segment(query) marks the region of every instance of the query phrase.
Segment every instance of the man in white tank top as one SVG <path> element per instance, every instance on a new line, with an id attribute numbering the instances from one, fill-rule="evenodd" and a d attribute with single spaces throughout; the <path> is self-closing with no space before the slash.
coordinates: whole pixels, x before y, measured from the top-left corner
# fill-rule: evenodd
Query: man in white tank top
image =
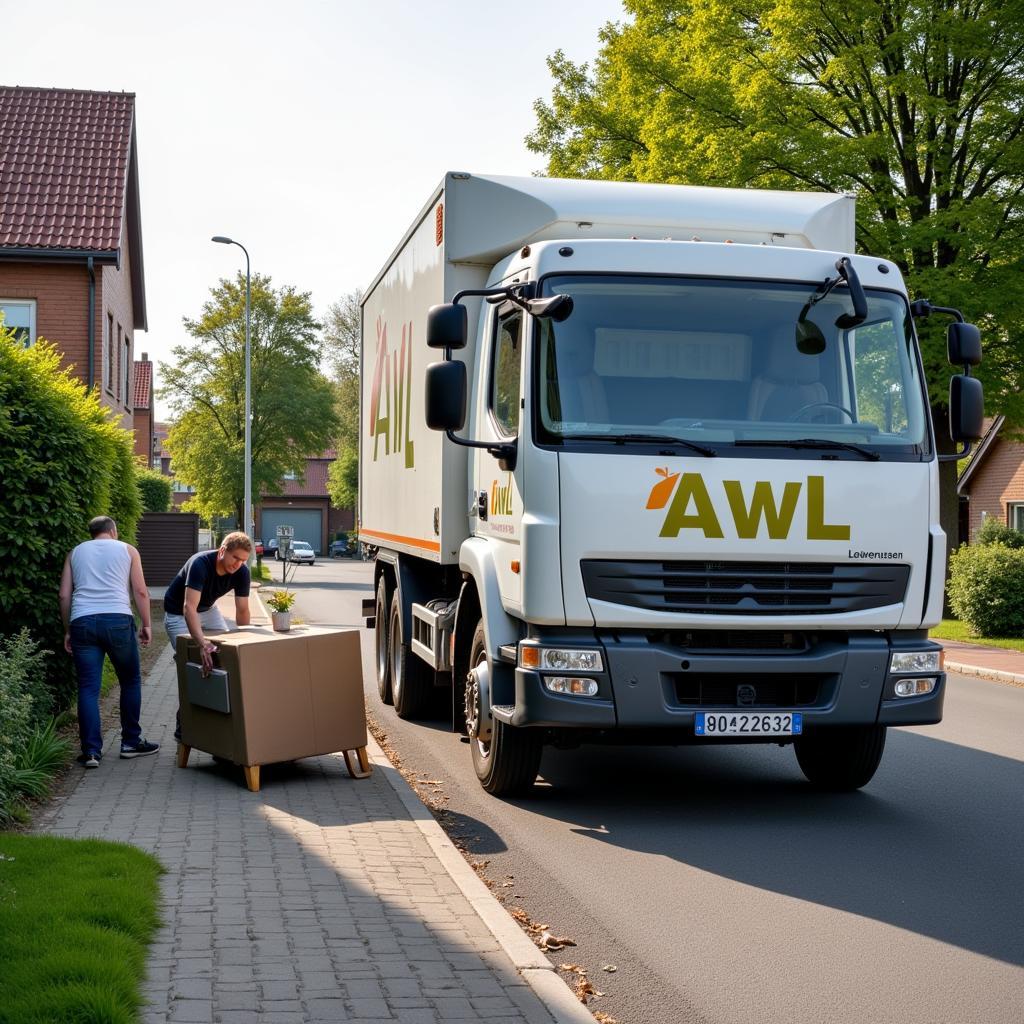
<path id="1" fill-rule="evenodd" d="M 138 640 L 146 647 L 151 641 L 150 601 L 139 554 L 135 548 L 118 540 L 115 521 L 102 515 L 89 522 L 91 540 L 77 545 L 65 559 L 59 594 L 61 612 L 65 628 L 64 648 L 74 657 L 78 684 L 78 717 L 82 753 L 78 760 L 87 768 L 97 768 L 103 752 L 99 702 L 104 656 L 111 658 L 120 686 L 121 758 L 133 758 L 155 753 L 160 745 L 144 740 L 139 723 L 141 700 L 141 673 L 135 623 L 130 602 L 133 596 L 142 622 Z"/>

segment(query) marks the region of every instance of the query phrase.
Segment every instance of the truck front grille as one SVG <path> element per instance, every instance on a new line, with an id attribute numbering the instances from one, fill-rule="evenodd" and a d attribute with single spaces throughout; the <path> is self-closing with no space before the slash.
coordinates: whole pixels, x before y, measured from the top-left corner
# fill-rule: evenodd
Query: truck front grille
<path id="1" fill-rule="evenodd" d="M 682 707 L 714 708 L 718 707 L 785 708 L 793 709 L 818 705 L 831 677 L 819 675 L 779 676 L 759 676 L 752 681 L 751 675 L 671 673 L 670 676 L 677 704 Z"/>
<path id="2" fill-rule="evenodd" d="M 835 614 L 896 604 L 904 601 L 911 567 L 900 564 L 615 560 L 582 560 L 581 567 L 586 594 L 591 599 L 655 611 L 695 614 L 767 615 L 798 614 Z"/>

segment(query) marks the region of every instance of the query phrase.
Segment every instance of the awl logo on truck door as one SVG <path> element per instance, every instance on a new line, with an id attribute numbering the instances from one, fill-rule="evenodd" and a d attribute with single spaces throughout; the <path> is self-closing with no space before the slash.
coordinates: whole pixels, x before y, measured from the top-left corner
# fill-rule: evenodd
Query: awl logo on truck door
<path id="1" fill-rule="evenodd" d="M 384 456 L 405 451 L 404 468 L 414 468 L 414 443 L 410 436 L 410 420 L 412 368 L 412 322 L 403 323 L 400 350 L 389 354 L 386 323 L 378 317 L 376 352 L 369 411 L 369 431 L 373 438 L 373 461 L 377 461 L 380 438 L 384 438 Z M 383 412 L 381 406 L 381 394 L 383 386 L 385 403 Z"/>
<path id="2" fill-rule="evenodd" d="M 724 537 L 719 516 L 702 476 L 697 473 L 669 473 L 668 467 L 655 469 L 662 479 L 651 489 L 646 509 L 667 509 L 660 533 L 661 537 L 677 537 L 682 529 L 698 529 L 709 539 Z M 804 486 L 802 480 L 783 483 L 781 496 L 777 496 L 771 481 L 754 481 L 748 497 L 744 492 L 744 483 L 738 480 L 726 480 L 721 483 L 739 539 L 756 539 L 763 521 L 770 539 L 781 540 L 789 537 L 799 497 Z M 808 540 L 850 540 L 849 524 L 830 524 L 825 522 L 824 476 L 809 475 L 806 479 L 806 536 Z"/>

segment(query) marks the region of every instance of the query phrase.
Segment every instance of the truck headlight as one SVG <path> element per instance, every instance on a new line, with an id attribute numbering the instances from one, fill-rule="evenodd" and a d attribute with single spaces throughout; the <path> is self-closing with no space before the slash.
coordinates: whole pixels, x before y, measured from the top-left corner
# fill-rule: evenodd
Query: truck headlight
<path id="1" fill-rule="evenodd" d="M 921 651 L 893 652 L 890 661 L 890 673 L 917 673 L 942 672 L 944 657 L 944 650 L 932 651 Z"/>
<path id="2" fill-rule="evenodd" d="M 603 672 L 603 659 L 599 650 L 585 649 L 552 648 L 521 644 L 519 648 L 519 667 L 543 671 L 574 672 Z"/>

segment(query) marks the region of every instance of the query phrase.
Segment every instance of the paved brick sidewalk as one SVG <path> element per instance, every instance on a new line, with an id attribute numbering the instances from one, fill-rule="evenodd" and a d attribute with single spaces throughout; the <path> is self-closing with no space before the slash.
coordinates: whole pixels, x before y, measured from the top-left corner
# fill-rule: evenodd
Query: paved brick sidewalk
<path id="1" fill-rule="evenodd" d="M 101 768 L 83 773 L 64 803 L 51 809 L 38 828 L 57 835 L 125 841 L 154 853 L 167 870 L 162 882 L 165 923 L 150 951 L 144 1024 L 225 1024 L 394 1021 L 423 1024 L 454 1020 L 543 1023 L 590 1018 L 536 950 L 534 970 L 518 970 L 495 936 L 484 921 L 491 896 L 473 876 L 484 897 L 476 897 L 452 861 L 451 874 L 440 858 L 448 856 L 439 828 L 399 787 L 405 785 L 380 755 L 370 779 L 351 780 L 340 756 L 326 756 L 264 769 L 260 793 L 249 793 L 235 767 L 218 765 L 207 755 L 193 751 L 188 769 L 176 769 L 172 731 L 178 694 L 169 647 L 159 659 L 143 692 L 143 726 L 146 737 L 164 745 L 155 757 L 119 761 L 117 732 L 107 734 Z M 455 853 L 463 871 L 473 873 Z"/>
<path id="2" fill-rule="evenodd" d="M 1020 685 L 1024 683 L 1024 652 L 1013 650 L 947 640 L 939 640 L 946 652 L 945 661 L 946 670 L 1000 680 Z"/>

